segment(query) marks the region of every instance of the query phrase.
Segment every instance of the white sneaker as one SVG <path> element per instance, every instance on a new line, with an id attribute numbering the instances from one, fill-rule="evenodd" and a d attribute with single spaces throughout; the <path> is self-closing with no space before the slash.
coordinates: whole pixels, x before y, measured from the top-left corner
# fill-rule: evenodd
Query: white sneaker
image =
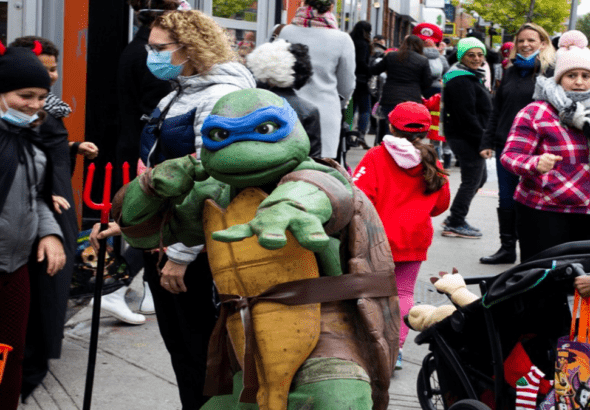
<path id="1" fill-rule="evenodd" d="M 132 312 L 127 304 L 125 300 L 125 295 L 129 287 L 123 287 L 118 290 L 107 295 L 103 295 L 101 299 L 101 311 L 107 312 L 116 318 L 126 323 L 137 325 L 144 324 L 146 320 L 145 316 Z M 90 303 L 90 306 L 93 306 L 93 298 Z"/>
<path id="2" fill-rule="evenodd" d="M 155 309 L 154 302 L 150 287 L 149 287 L 148 283 L 144 281 L 143 283 L 144 291 L 143 296 L 141 300 L 139 308 L 139 312 L 143 314 L 155 314 Z"/>

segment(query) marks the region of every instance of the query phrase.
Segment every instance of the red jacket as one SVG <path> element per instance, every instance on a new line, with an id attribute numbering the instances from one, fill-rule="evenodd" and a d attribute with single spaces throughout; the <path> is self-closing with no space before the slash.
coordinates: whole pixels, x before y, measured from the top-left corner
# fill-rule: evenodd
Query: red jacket
<path id="1" fill-rule="evenodd" d="M 432 122 L 431 126 L 428 132 L 427 138 L 433 140 L 446 142 L 445 136 L 439 135 L 440 109 L 441 94 L 437 93 L 432 96 L 428 99 L 422 98 L 423 104 L 427 107 L 431 114 Z"/>
<path id="2" fill-rule="evenodd" d="M 381 218 L 391 247 L 394 261 L 398 262 L 407 261 L 426 261 L 427 251 L 432 242 L 433 234 L 433 226 L 430 217 L 439 215 L 449 207 L 450 199 L 450 191 L 448 182 L 438 191 L 428 195 L 424 194 L 425 184 L 421 165 L 408 169 L 400 168 L 384 146 L 379 146 L 369 150 L 356 168 L 353 179 L 358 187 L 367 195 L 374 205 Z"/>

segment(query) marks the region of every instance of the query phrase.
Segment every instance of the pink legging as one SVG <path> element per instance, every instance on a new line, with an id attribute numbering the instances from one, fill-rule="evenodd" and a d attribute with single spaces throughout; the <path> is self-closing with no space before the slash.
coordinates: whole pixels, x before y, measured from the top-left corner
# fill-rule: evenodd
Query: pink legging
<path id="1" fill-rule="evenodd" d="M 408 314 L 413 305 L 413 301 L 414 289 L 418 273 L 422 262 L 420 261 L 411 261 L 407 262 L 395 262 L 395 274 L 399 297 L 400 311 L 402 320 L 400 330 L 400 350 L 403 346 L 409 330 L 403 321 L 403 317 Z"/>

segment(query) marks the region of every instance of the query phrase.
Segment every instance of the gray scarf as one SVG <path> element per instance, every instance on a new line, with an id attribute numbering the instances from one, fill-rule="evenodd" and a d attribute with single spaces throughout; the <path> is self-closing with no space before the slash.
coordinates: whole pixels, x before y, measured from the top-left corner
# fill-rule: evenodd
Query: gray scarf
<path id="1" fill-rule="evenodd" d="M 577 92 L 565 91 L 562 86 L 556 83 L 553 77 L 549 78 L 542 76 L 538 76 L 536 81 L 535 90 L 533 96 L 534 100 L 546 101 L 556 108 L 559 113 L 561 121 L 564 125 L 573 126 L 573 116 L 576 110 L 576 106 L 579 101 L 585 108 L 590 108 L 590 90 L 585 92 Z"/>

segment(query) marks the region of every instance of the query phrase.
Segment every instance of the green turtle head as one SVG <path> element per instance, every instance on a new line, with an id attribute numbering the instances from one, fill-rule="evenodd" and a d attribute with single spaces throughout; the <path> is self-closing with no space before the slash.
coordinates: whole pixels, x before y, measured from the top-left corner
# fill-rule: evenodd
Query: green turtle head
<path id="1" fill-rule="evenodd" d="M 203 146 L 201 153 L 202 164 L 209 175 L 218 180 L 239 188 L 250 186 L 260 186 L 277 181 L 284 175 L 292 170 L 309 155 L 310 146 L 309 139 L 295 112 L 284 99 L 269 91 L 260 89 L 246 89 L 227 94 L 218 101 L 202 126 Z"/>

